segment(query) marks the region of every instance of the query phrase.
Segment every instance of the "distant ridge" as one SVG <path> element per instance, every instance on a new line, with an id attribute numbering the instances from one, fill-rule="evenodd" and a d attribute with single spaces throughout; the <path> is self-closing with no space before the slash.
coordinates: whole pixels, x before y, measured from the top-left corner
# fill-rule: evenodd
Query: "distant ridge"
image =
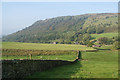
<path id="1" fill-rule="evenodd" d="M 3 41 L 7 41 L 24 42 L 43 42 L 41 43 L 48 42 L 52 42 L 54 41 L 59 42 L 64 40 L 65 41 L 69 40 L 74 42 L 76 37 L 79 37 L 75 34 L 87 34 L 85 33 L 92 34 L 97 34 L 113 32 L 117 32 L 118 28 L 118 14 L 116 13 L 96 13 L 92 14 L 87 14 L 72 16 L 64 16 L 52 18 L 43 20 L 39 20 L 35 22 L 35 23 L 28 27 L 15 33 L 8 35 L 3 37 Z"/>

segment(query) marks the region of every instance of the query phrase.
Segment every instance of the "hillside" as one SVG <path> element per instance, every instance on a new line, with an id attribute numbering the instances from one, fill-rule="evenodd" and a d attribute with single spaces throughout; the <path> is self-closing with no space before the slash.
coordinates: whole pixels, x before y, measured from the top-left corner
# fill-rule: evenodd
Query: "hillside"
<path id="1" fill-rule="evenodd" d="M 118 15 L 114 13 L 101 13 L 99 14 L 88 14 L 73 16 L 65 16 L 59 17 L 43 20 L 36 21 L 35 23 L 28 27 L 27 27 L 24 29 L 17 32 L 3 37 L 3 41 L 21 42 L 33 42 L 38 43 L 36 42 L 47 43 L 53 42 L 66 43 L 71 43 L 76 41 L 80 41 L 79 36 L 86 36 L 86 34 L 97 34 L 113 32 L 117 32 L 118 28 Z"/>

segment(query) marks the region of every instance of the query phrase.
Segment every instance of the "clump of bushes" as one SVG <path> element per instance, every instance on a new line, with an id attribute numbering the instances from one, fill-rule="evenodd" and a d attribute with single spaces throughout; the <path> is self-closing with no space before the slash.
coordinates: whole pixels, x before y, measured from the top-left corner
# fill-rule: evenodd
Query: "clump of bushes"
<path id="1" fill-rule="evenodd" d="M 115 41 L 112 46 L 112 49 L 116 49 L 114 50 L 120 49 L 120 42 L 116 41 Z"/>

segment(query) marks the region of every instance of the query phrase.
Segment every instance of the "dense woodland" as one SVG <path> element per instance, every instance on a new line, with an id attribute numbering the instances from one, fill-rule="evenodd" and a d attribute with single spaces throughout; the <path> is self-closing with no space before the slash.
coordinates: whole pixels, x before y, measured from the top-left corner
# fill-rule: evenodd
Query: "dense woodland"
<path id="1" fill-rule="evenodd" d="M 95 41 L 94 38 L 91 37 L 91 34 L 100 34 L 105 33 L 118 32 L 118 15 L 114 13 L 101 13 L 99 14 L 88 14 L 73 16 L 65 16 L 48 19 L 44 20 L 40 20 L 36 22 L 30 26 L 24 29 L 17 32 L 3 37 L 3 41 L 19 42 L 23 42 L 42 43 L 51 43 L 56 42 L 58 44 L 84 44 L 82 45 L 90 44 L 90 45 L 94 43 L 91 43 L 91 40 Z M 118 38 L 117 36 L 112 37 L 114 38 L 101 37 L 101 38 L 97 40 L 98 42 L 99 40 L 100 44 L 112 44 L 119 39 Z"/>

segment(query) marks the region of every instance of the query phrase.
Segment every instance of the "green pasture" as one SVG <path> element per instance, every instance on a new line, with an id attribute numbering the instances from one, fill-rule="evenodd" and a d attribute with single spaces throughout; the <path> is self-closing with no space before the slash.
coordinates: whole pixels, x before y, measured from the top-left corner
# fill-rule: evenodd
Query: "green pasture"
<path id="1" fill-rule="evenodd" d="M 95 48 L 99 50 L 96 52 L 81 52 L 82 54 L 82 60 L 79 61 L 73 64 L 56 67 L 42 72 L 37 72 L 30 76 L 27 77 L 30 78 L 117 78 L 118 76 L 118 50 L 110 50 L 111 48 L 111 46 L 105 45 L 99 48 Z M 10 42 L 3 42 L 2 45 L 3 45 L 3 49 L 9 50 L 9 49 L 15 49 L 15 50 L 19 49 L 24 51 L 24 50 L 43 50 L 43 51 L 48 50 L 62 50 L 60 51 L 67 50 L 94 50 L 94 48 L 87 47 L 82 45 L 66 44 L 50 44 L 32 43 L 28 43 Z M 74 61 L 76 59 L 77 55 L 78 54 L 56 54 L 58 55 L 52 54 L 48 54 L 50 55 L 34 55 L 33 54 L 32 59 L 52 60 L 61 60 Z M 30 59 L 30 57 L 28 56 L 15 56 L 9 55 L 11 56 L 5 56 L 5 55 L 1 58 L 4 59 Z M 9 51 L 7 52 L 3 52 L 3 54 L 6 53 L 10 54 L 11 52 Z M 14 52 L 14 50 L 13 51 L 13 53 L 18 53 L 16 52 Z M 18 50 L 19 54 L 20 52 Z M 32 52 L 36 53 L 34 51 Z M 40 51 L 36 51 L 38 52 Z"/>
<path id="2" fill-rule="evenodd" d="M 52 69 L 41 72 L 38 72 L 34 74 L 31 76 L 28 77 L 31 78 L 118 78 L 118 51 L 106 50 L 101 50 L 97 52 L 82 52 L 82 59 L 84 60 L 79 61 L 74 64 L 61 66 L 60 67 L 52 68 Z"/>
<path id="3" fill-rule="evenodd" d="M 97 39 L 99 39 L 101 37 L 106 37 L 111 38 L 119 35 L 117 34 L 119 33 L 103 33 L 101 34 L 91 34 L 92 38 Z"/>
<path id="4" fill-rule="evenodd" d="M 35 43 L 27 43 L 13 42 L 3 42 L 2 44 L 2 48 L 5 49 L 22 49 L 31 50 L 29 49 L 34 50 L 95 50 L 93 48 L 84 46 L 85 45 L 81 45 L 69 44 L 49 44 Z"/>

